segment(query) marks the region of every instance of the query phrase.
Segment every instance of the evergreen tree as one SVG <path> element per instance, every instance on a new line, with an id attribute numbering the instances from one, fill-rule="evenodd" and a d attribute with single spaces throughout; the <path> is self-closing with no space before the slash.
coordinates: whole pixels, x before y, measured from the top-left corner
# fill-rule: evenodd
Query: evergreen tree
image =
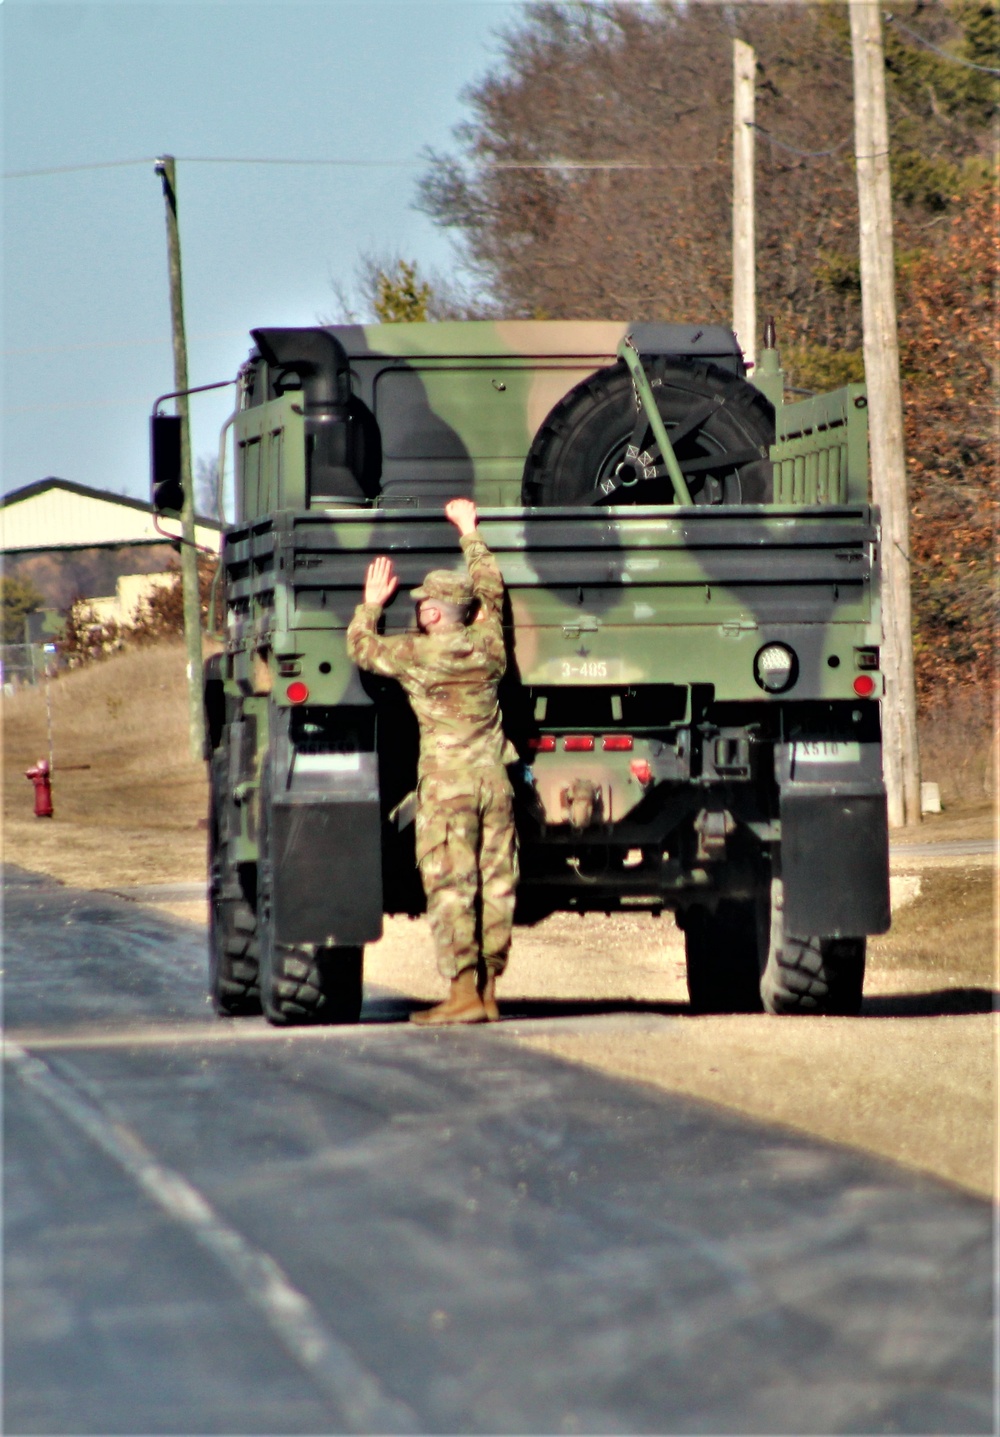
<path id="1" fill-rule="evenodd" d="M 378 269 L 374 277 L 374 309 L 379 321 L 384 323 L 399 322 L 420 322 L 428 320 L 428 307 L 432 292 L 430 284 L 418 279 L 416 264 L 400 258 L 393 270 Z"/>
<path id="2" fill-rule="evenodd" d="M 0 579 L 0 619 L 2 623 L 2 639 L 4 643 L 24 643 L 24 626 L 26 617 L 41 608 L 44 602 L 44 597 L 32 582 L 15 577 L 5 576 Z"/>

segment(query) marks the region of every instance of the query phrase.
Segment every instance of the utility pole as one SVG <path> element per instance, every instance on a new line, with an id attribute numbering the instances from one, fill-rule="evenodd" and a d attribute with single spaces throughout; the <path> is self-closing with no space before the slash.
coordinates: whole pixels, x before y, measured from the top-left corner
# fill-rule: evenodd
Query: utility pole
<path id="1" fill-rule="evenodd" d="M 732 238 L 733 287 L 733 326 L 748 365 L 755 363 L 756 349 L 755 215 L 754 178 L 755 146 L 755 92 L 756 58 L 754 48 L 736 38 L 733 43 L 734 76 L 733 99 L 733 223 Z"/>
<path id="2" fill-rule="evenodd" d="M 181 518 L 181 564 L 184 628 L 187 662 L 188 706 L 190 750 L 193 758 L 202 758 L 204 726 L 201 693 L 202 650 L 200 601 L 198 577 L 188 395 L 181 392 L 175 399 L 176 413 L 181 417 L 181 474 L 184 496 Z M 183 305 L 181 260 L 177 208 L 175 159 L 165 154 L 155 161 L 155 170 L 161 179 L 165 203 L 174 365 L 174 389 L 183 392 L 189 388 Z"/>
<path id="3" fill-rule="evenodd" d="M 885 773 L 890 827 L 920 821 L 920 785 L 911 614 L 909 521 L 898 348 L 892 207 L 881 12 L 873 0 L 849 0 L 854 79 L 855 136 L 860 224 L 860 256 L 865 369 L 869 403 L 869 427 L 873 499 L 881 510 L 883 594 L 883 637 L 880 663 L 886 681 L 882 707 Z"/>

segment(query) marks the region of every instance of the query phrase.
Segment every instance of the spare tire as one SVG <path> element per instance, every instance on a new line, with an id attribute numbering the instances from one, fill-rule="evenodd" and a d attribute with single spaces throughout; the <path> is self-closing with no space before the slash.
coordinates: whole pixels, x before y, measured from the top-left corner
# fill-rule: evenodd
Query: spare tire
<path id="1" fill-rule="evenodd" d="M 632 379 L 621 361 L 581 382 L 554 407 L 537 433 L 526 460 L 521 502 L 532 507 L 601 504 L 674 504 L 673 486 L 644 413 L 637 406 Z M 712 362 L 657 355 L 642 360 L 694 504 L 757 504 L 773 500 L 773 475 L 768 453 L 775 436 L 774 407 L 756 387 Z"/>

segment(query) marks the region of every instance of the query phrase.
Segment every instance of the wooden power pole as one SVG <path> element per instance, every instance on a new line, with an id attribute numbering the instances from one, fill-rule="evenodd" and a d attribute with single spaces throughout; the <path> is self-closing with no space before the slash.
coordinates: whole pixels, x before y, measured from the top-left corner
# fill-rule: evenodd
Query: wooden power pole
<path id="1" fill-rule="evenodd" d="M 733 153 L 733 222 L 732 245 L 733 281 L 733 326 L 748 365 L 755 363 L 756 344 L 755 228 L 754 166 L 755 154 L 755 91 L 756 57 L 753 47 L 737 39 L 733 43 L 734 68 Z"/>
<path id="2" fill-rule="evenodd" d="M 192 758 L 202 758 L 204 726 L 201 690 L 202 650 L 200 601 L 198 577 L 188 395 L 181 392 L 175 400 L 176 411 L 181 419 L 181 474 L 184 496 L 181 518 L 181 562 L 184 628 L 187 662 L 189 737 Z M 156 160 L 155 169 L 161 178 L 165 202 L 174 367 L 174 389 L 183 392 L 189 388 L 183 304 L 181 258 L 177 210 L 175 157 L 167 155 Z"/>
<path id="3" fill-rule="evenodd" d="M 873 0 L 849 0 L 854 79 L 855 136 L 860 222 L 860 256 L 865 369 L 869 403 L 870 447 L 873 499 L 881 509 L 883 638 L 880 661 L 885 679 L 885 696 L 882 707 L 885 774 L 890 827 L 920 821 L 920 785 L 911 617 L 909 521 L 898 348 L 892 208 L 881 13 Z"/>

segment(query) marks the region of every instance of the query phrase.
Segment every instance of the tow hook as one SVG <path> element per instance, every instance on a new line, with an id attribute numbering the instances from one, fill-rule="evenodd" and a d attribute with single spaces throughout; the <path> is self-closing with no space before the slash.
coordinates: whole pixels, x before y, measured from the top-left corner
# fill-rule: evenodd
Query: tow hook
<path id="1" fill-rule="evenodd" d="M 735 830 L 736 824 L 734 818 L 728 810 L 714 810 L 702 809 L 695 818 L 693 826 L 698 838 L 696 853 L 696 860 L 703 862 L 713 862 L 722 860 L 725 856 L 727 838 Z"/>
<path id="2" fill-rule="evenodd" d="M 585 829 L 594 821 L 595 813 L 600 811 L 602 804 L 602 788 L 589 779 L 582 778 L 576 780 L 568 787 L 562 790 L 561 797 L 562 807 L 568 811 L 570 825 L 577 831 Z"/>

